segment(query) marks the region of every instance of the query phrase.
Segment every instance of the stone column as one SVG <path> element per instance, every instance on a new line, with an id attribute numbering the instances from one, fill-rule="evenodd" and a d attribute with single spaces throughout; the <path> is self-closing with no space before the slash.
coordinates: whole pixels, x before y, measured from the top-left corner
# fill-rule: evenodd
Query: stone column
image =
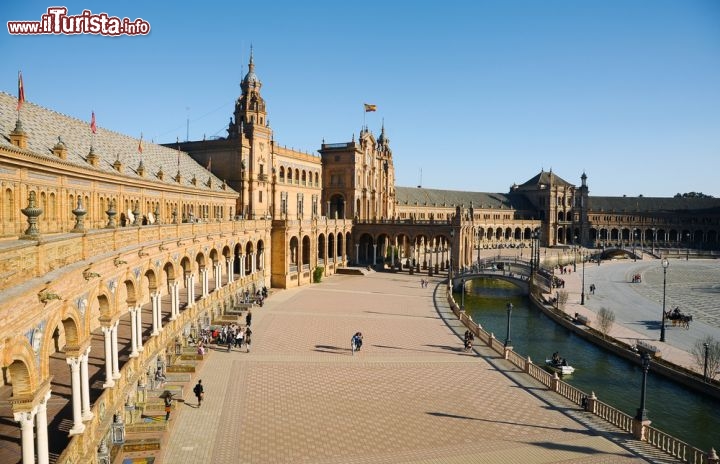
<path id="1" fill-rule="evenodd" d="M 47 417 L 47 402 L 51 396 L 51 392 L 48 390 L 43 399 L 37 405 L 36 425 L 37 447 L 37 452 L 38 464 L 49 464 L 48 430 Z"/>
<path id="2" fill-rule="evenodd" d="M 226 258 L 227 278 L 227 282 L 228 284 L 234 280 L 233 266 L 233 262 L 231 258 Z"/>
<path id="3" fill-rule="evenodd" d="M 112 327 L 112 354 L 113 370 L 113 374 L 112 378 L 116 380 L 121 377 L 119 370 L 119 365 L 118 352 L 119 354 L 118 345 L 118 340 L 117 336 L 119 324 L 119 320 L 117 320 Z"/>
<path id="4" fill-rule="evenodd" d="M 356 250 L 356 264 L 359 264 L 359 244 L 355 244 Z"/>
<path id="5" fill-rule="evenodd" d="M 136 313 L 137 321 L 136 325 L 137 335 L 137 352 L 143 352 L 144 350 L 142 332 L 143 331 L 142 326 L 142 308 L 139 303 L 136 308 Z"/>
<path id="6" fill-rule="evenodd" d="M 238 257 L 240 265 L 240 278 L 244 278 L 245 276 L 245 255 L 241 254 Z"/>
<path id="7" fill-rule="evenodd" d="M 206 266 L 200 269 L 201 285 L 201 298 L 207 297 L 209 293 L 209 272 Z"/>
<path id="8" fill-rule="evenodd" d="M 262 251 L 259 251 L 259 260 L 258 260 L 260 264 L 259 268 L 260 270 L 264 270 L 265 269 L 264 256 L 264 250 L 260 250 Z"/>
<path id="9" fill-rule="evenodd" d="M 187 297 L 187 308 L 193 307 L 194 303 L 194 277 L 192 273 L 188 273 L 185 278 Z"/>
<path id="10" fill-rule="evenodd" d="M 103 388 L 112 388 L 115 384 L 112 375 L 112 331 L 113 331 L 112 327 L 108 327 L 102 326 L 101 328 L 104 335 L 105 366 L 105 374 L 106 380 L 103 384 Z"/>
<path id="11" fill-rule="evenodd" d="M 151 301 L 152 315 L 152 331 L 151 335 L 156 337 L 159 333 L 159 329 L 160 311 L 160 295 L 159 291 L 157 291 L 152 293 L 150 297 Z"/>
<path id="12" fill-rule="evenodd" d="M 377 251 L 377 244 L 373 244 L 373 264 L 374 266 L 378 263 L 376 263 Z"/>
<path id="13" fill-rule="evenodd" d="M 81 405 L 82 401 L 81 394 L 81 376 L 80 374 L 81 357 L 69 357 L 65 359 L 71 369 L 72 410 L 73 414 L 73 426 L 70 430 L 69 436 L 71 436 L 83 433 L 85 429 L 85 426 L 82 422 L 82 412 Z"/>
<path id="14" fill-rule="evenodd" d="M 171 321 L 176 319 L 179 312 L 179 282 L 175 281 L 170 284 L 169 288 L 171 299 L 171 312 L 170 319 Z"/>
<path id="15" fill-rule="evenodd" d="M 88 421 L 94 417 L 90 407 L 89 385 L 88 364 L 89 355 L 91 348 L 89 345 L 84 354 L 80 355 L 81 365 L 81 389 L 82 411 L 82 421 Z"/>
<path id="16" fill-rule="evenodd" d="M 136 357 L 139 355 L 138 350 L 138 341 L 137 336 L 138 332 L 137 325 L 138 320 L 136 314 L 137 308 L 135 307 L 128 308 L 130 316 L 131 328 L 131 352 L 129 357 Z"/>
<path id="17" fill-rule="evenodd" d="M 250 254 L 251 263 L 251 274 L 253 274 L 257 271 L 256 264 L 256 253 L 258 252 L 254 252 Z"/>
<path id="18" fill-rule="evenodd" d="M 31 411 L 15 412 L 14 415 L 14 420 L 20 423 L 21 429 L 22 464 L 35 464 L 35 450 L 33 432 L 35 409 Z"/>
<path id="19" fill-rule="evenodd" d="M 214 265 L 214 270 L 215 282 L 214 291 L 220 289 L 222 286 L 222 265 L 218 263 Z"/>

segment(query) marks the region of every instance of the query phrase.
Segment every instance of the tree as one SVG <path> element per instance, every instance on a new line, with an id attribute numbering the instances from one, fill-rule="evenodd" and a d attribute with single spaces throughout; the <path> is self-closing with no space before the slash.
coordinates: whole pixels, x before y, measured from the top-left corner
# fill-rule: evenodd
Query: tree
<path id="1" fill-rule="evenodd" d="M 708 378 L 713 379 L 716 377 L 720 368 L 720 342 L 710 335 L 708 335 L 703 338 L 696 341 L 691 351 L 694 359 L 701 372 L 704 372 L 705 360 L 705 346 L 706 342 L 708 346 L 707 361 L 707 366 Z"/>
<path id="2" fill-rule="evenodd" d="M 611 310 L 603 306 L 597 313 L 597 319 L 598 329 L 603 335 L 605 339 L 612 328 L 615 320 L 615 313 Z"/>
<path id="3" fill-rule="evenodd" d="M 324 273 L 324 267 L 319 266 L 314 269 L 313 274 L 313 282 L 316 283 L 320 283 L 322 279 L 322 277 Z"/>
<path id="4" fill-rule="evenodd" d="M 673 197 L 676 198 L 715 198 L 711 195 L 707 195 L 700 192 L 687 192 L 685 193 L 678 193 Z"/>

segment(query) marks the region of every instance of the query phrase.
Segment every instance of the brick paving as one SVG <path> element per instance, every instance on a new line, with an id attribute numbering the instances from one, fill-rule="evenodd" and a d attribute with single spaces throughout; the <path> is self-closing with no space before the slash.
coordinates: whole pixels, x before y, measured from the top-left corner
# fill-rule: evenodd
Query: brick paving
<path id="1" fill-rule="evenodd" d="M 518 462 L 541 463 L 566 462 L 588 463 L 673 462 L 552 393 L 485 348 L 480 348 L 474 353 L 464 353 L 458 333 L 461 329 L 440 300 L 436 309 L 434 295 L 441 280 L 433 280 L 429 288 L 421 289 L 418 275 L 372 273 L 366 276 L 336 275 L 317 285 L 276 292 L 261 309 L 254 310 L 252 353 L 219 350 L 207 359 L 197 375 L 205 384 L 206 398 L 199 409 L 190 391 L 175 417 L 163 462 L 175 464 L 206 462 L 221 463 L 313 463 L 324 464 L 401 463 L 432 464 Z M 363 350 L 352 356 L 349 345 L 353 332 L 363 331 Z"/>

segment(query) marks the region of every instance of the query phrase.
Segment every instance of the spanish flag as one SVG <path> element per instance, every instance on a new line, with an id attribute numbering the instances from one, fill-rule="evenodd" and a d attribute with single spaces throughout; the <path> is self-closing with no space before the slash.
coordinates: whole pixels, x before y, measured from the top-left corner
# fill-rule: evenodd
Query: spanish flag
<path id="1" fill-rule="evenodd" d="M 365 103 L 364 106 L 365 112 L 375 112 L 376 110 L 377 109 L 375 104 L 369 104 Z"/>
<path id="2" fill-rule="evenodd" d="M 17 111 L 19 111 L 25 101 L 24 87 L 23 84 L 22 73 L 23 72 L 19 71 L 18 76 L 18 96 Z"/>
<path id="3" fill-rule="evenodd" d="M 95 134 L 97 130 L 95 114 L 94 111 L 93 111 L 91 115 L 91 121 L 90 128 L 92 133 Z"/>
<path id="4" fill-rule="evenodd" d="M 141 132 L 141 135 L 138 146 L 138 151 L 141 155 L 143 152 L 143 136 Z"/>

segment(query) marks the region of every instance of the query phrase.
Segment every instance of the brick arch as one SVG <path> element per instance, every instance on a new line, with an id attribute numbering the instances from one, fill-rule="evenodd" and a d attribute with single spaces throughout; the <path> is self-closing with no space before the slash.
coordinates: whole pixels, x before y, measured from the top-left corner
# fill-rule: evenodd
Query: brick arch
<path id="1" fill-rule="evenodd" d="M 6 360 L 3 364 L 6 366 L 9 373 L 13 397 L 17 397 L 33 395 L 40 383 L 40 366 L 36 365 L 34 353 L 27 338 L 23 335 L 19 335 L 8 341 L 5 354 Z"/>
<path id="2" fill-rule="evenodd" d="M 165 275 L 165 280 L 168 284 L 176 280 L 176 273 L 174 264 L 171 262 L 166 262 L 162 269 Z"/>
<path id="3" fill-rule="evenodd" d="M 157 275 L 153 269 L 148 269 L 144 274 L 144 278 L 147 279 L 148 285 L 148 289 L 152 291 L 157 289 L 159 284 L 158 280 L 159 280 Z"/>
<path id="4" fill-rule="evenodd" d="M 137 290 L 135 284 L 132 280 L 129 279 L 124 281 L 125 287 L 126 302 L 128 307 L 130 306 L 134 306 L 138 300 L 139 295 L 137 295 Z"/>

